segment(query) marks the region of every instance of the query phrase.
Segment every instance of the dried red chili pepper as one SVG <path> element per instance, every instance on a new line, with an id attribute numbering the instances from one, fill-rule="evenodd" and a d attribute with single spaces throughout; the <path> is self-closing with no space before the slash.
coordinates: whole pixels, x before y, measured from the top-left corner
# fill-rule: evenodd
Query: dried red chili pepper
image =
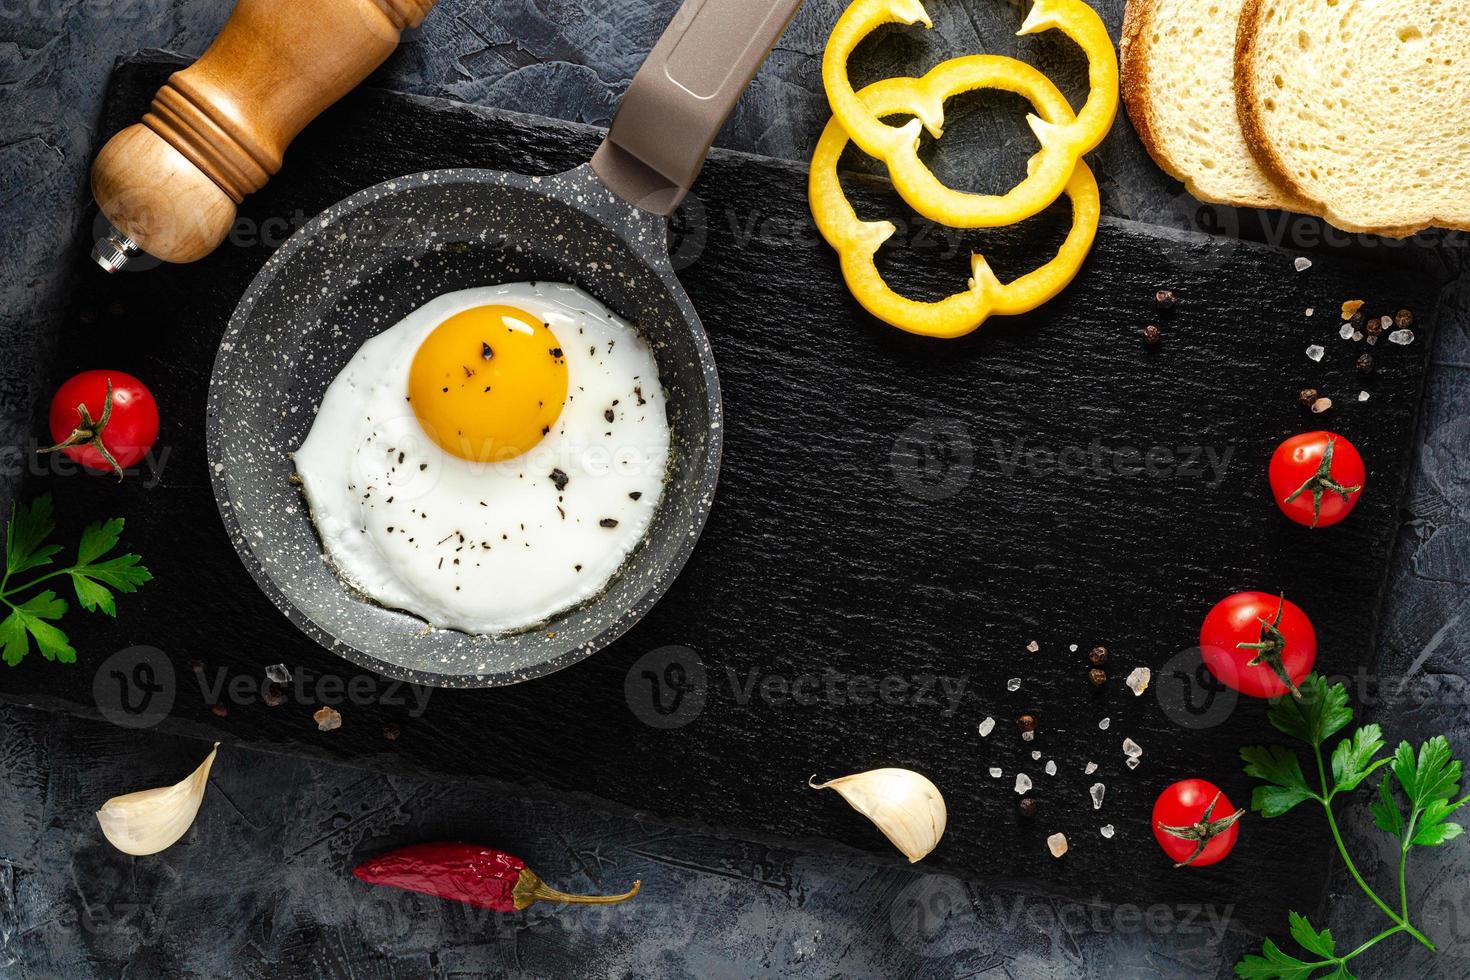
<path id="1" fill-rule="evenodd" d="M 492 848 L 457 842 L 434 842 L 407 846 L 375 857 L 355 867 L 352 873 L 365 883 L 405 889 L 500 912 L 520 911 L 539 900 L 576 904 L 614 904 L 628 900 L 638 894 L 642 883 L 635 881 L 628 892 L 619 895 L 601 896 L 571 895 L 549 887 L 517 857 Z"/>

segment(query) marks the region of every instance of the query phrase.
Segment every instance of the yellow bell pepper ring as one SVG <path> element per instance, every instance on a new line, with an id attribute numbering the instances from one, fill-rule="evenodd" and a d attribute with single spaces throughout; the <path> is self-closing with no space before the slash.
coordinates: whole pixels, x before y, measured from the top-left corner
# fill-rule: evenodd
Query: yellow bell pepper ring
<path id="1" fill-rule="evenodd" d="M 932 23 L 918 0 L 856 0 L 839 19 L 823 55 L 823 78 L 833 115 L 862 150 L 886 163 L 896 190 L 909 206 L 927 218 L 953 227 L 976 228 L 1007 225 L 1037 214 L 1063 194 L 1078 160 L 1103 140 L 1114 122 L 1118 105 L 1118 62 L 1109 34 L 1097 13 L 1082 0 L 1036 0 L 1019 32 L 1021 36 L 1058 28 L 1074 40 L 1088 56 L 1090 92 L 1081 112 L 1060 122 L 1030 114 L 1028 122 L 1042 147 L 1026 179 L 1004 195 L 984 195 L 953 190 L 939 181 L 918 156 L 920 125 L 937 138 L 942 134 L 944 99 L 969 89 L 944 88 L 942 81 L 913 93 L 911 112 L 916 118 L 899 127 L 886 124 L 854 94 L 847 73 L 847 61 L 858 43 L 878 26 L 888 23 Z"/>
<path id="2" fill-rule="evenodd" d="M 966 290 L 936 302 L 916 301 L 893 292 L 876 268 L 875 254 L 896 231 L 893 223 L 861 221 L 844 194 L 837 173 L 837 163 L 850 138 L 835 116 L 827 125 L 816 147 L 809 176 L 809 200 L 818 230 L 838 254 L 844 278 L 853 296 L 865 310 L 892 326 L 917 335 L 949 339 L 970 334 L 993 314 L 1012 315 L 1027 312 L 1054 297 L 1074 279 L 1091 247 L 1100 219 L 1100 197 L 1096 181 L 1086 164 L 1079 162 L 1065 190 L 1072 200 L 1073 224 L 1056 257 L 1040 268 L 1008 284 L 1001 284 L 981 254 L 971 256 L 972 277 Z M 917 100 L 937 94 L 943 99 L 949 92 L 991 87 L 1019 93 L 1049 122 L 1064 124 L 1073 119 L 1069 104 L 1047 77 L 1027 64 L 1001 56 L 975 55 L 943 62 L 922 79 L 890 78 L 871 84 L 859 94 L 866 111 L 878 119 L 902 113 L 913 113 Z"/>

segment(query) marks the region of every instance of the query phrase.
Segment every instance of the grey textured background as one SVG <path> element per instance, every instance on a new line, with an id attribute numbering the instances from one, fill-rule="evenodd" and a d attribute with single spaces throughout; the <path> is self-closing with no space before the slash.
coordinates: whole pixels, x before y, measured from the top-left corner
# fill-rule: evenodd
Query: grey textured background
<path id="1" fill-rule="evenodd" d="M 223 752 L 201 820 L 185 841 L 156 860 L 123 860 L 100 840 L 89 812 L 106 796 L 174 778 L 203 756 L 202 744 L 5 707 L 0 761 L 0 975 L 49 976 L 709 976 L 713 975 L 1079 977 L 1222 976 L 1248 937 L 1214 931 L 1229 909 L 1148 908 L 1085 908 L 904 871 L 604 816 L 584 802 L 466 791 L 237 749 Z M 88 213 L 85 175 L 104 84 L 114 57 L 148 46 L 198 54 L 228 15 L 228 0 L 17 0 L 0 4 L 0 201 L 9 235 L 0 265 L 0 324 L 8 352 L 44 349 L 61 308 L 65 251 Z M 1446 293 L 1403 534 L 1382 626 L 1374 714 L 1396 739 L 1446 732 L 1464 752 L 1470 636 L 1470 278 L 1463 236 L 1431 236 L 1408 249 L 1361 241 L 1347 247 L 1427 264 L 1457 279 Z M 373 81 L 392 88 L 605 125 L 632 72 L 674 9 L 674 1 L 586 0 L 446 0 Z M 457 835 L 496 843 L 523 855 L 550 880 L 570 889 L 618 888 L 635 876 L 647 886 L 638 904 L 614 910 L 542 910 L 504 919 L 391 892 L 365 893 L 344 874 L 353 857 L 383 841 Z M 725 130 L 720 144 L 782 157 L 805 158 L 826 116 L 817 67 L 822 42 L 841 5 L 833 0 L 809 0 Z M 1459 842 L 1415 857 L 1410 899 L 1419 925 L 1442 944 L 1439 957 L 1397 939 L 1357 962 L 1360 976 L 1470 976 L 1470 858 Z M 928 65 L 948 54 L 980 49 L 1021 55 L 1055 39 L 1014 40 L 1018 0 L 931 0 L 937 31 L 896 33 L 870 51 L 871 76 Z M 1150 164 L 1124 121 L 1094 157 L 1110 213 L 1182 228 L 1237 221 L 1228 211 L 1203 214 Z M 937 167 L 959 181 L 959 159 L 1018 134 L 1019 113 L 979 114 L 953 123 Z M 1387 887 L 1392 855 L 1359 807 L 1342 816 L 1365 875 Z M 1328 918 L 1344 944 L 1379 928 L 1370 908 L 1341 874 Z M 27 419 L 38 393 L 17 355 L 0 360 L 0 417 Z M 1101 4 L 1116 35 L 1123 0 Z M 1312 222 L 1286 226 L 1288 236 L 1312 235 Z M 23 447 L 30 433 L 13 431 L 0 442 Z M 1061 81 L 1075 99 L 1083 72 Z M 1289 247 L 1314 247 L 1307 237 L 1287 237 Z"/>

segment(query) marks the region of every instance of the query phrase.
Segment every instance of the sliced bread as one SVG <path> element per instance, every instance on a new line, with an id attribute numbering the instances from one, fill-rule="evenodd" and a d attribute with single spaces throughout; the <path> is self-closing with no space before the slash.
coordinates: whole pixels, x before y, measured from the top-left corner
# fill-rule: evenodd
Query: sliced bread
<path id="1" fill-rule="evenodd" d="M 1184 182 L 1191 195 L 1208 202 L 1250 207 L 1298 209 L 1303 205 L 1266 176 L 1247 146 L 1236 113 L 1235 72 L 1235 43 L 1242 0 L 1128 0 L 1121 44 L 1122 96 L 1130 118 L 1148 152 L 1164 171 Z"/>
<path id="2" fill-rule="evenodd" d="M 1314 205 L 1311 209 L 1342 229 L 1400 237 L 1433 226 L 1470 230 L 1470 3 L 1465 0 L 1244 0 L 1237 38 L 1236 96 L 1241 128 L 1258 162 L 1276 183 Z"/>

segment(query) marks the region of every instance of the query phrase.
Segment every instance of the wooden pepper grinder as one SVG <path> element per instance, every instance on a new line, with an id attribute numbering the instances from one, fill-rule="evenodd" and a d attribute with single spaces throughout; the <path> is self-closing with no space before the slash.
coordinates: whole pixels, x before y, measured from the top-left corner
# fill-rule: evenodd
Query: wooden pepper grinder
<path id="1" fill-rule="evenodd" d="M 196 64 L 173 75 L 155 96 L 143 121 L 120 132 L 103 147 L 90 173 L 93 196 L 112 227 L 96 244 L 92 256 L 106 271 L 118 271 L 140 250 L 171 263 L 191 262 L 210 254 L 228 234 L 244 196 L 260 189 L 279 170 L 286 147 L 311 120 L 362 81 L 394 51 L 404 29 L 418 26 L 438 0 L 239 0 L 219 35 Z"/>

